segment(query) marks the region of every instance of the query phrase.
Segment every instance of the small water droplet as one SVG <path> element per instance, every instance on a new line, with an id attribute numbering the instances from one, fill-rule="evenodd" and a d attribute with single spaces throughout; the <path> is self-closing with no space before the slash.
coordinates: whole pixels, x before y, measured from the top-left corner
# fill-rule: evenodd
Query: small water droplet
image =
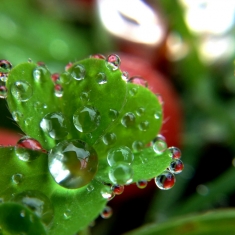
<path id="1" fill-rule="evenodd" d="M 29 126 L 31 123 L 33 119 L 32 117 L 28 117 L 30 118 L 26 118 L 24 122 L 26 126 Z"/>
<path id="2" fill-rule="evenodd" d="M 71 76 L 70 72 L 63 72 L 65 73 L 61 73 L 58 81 L 57 82 L 57 83 L 62 84 L 69 84 L 72 79 L 72 74 Z"/>
<path id="3" fill-rule="evenodd" d="M 111 207 L 107 206 L 106 205 L 104 209 L 100 214 L 100 215 L 103 219 L 107 219 L 111 217 L 113 212 Z"/>
<path id="4" fill-rule="evenodd" d="M 110 186 L 106 185 L 104 185 L 101 191 L 101 194 L 103 198 L 109 200 L 109 201 L 113 199 L 115 195 L 113 191 Z"/>
<path id="5" fill-rule="evenodd" d="M 87 103 L 89 100 L 89 93 L 87 92 L 82 92 L 80 96 L 80 100 L 84 103 Z"/>
<path id="6" fill-rule="evenodd" d="M 106 133 L 102 138 L 104 144 L 107 145 L 113 145 L 116 141 L 117 138 L 115 133 Z"/>
<path id="7" fill-rule="evenodd" d="M 154 179 L 157 186 L 159 188 L 163 190 L 167 190 L 172 188 L 174 185 L 176 181 L 174 174 L 168 171 L 164 171 L 163 173 L 158 176 Z"/>
<path id="8" fill-rule="evenodd" d="M 173 147 L 169 147 L 168 149 L 170 152 L 169 156 L 173 159 L 180 159 L 181 157 L 181 152 L 179 148 L 172 146 Z"/>
<path id="9" fill-rule="evenodd" d="M 0 72 L 0 81 L 4 83 L 6 83 L 8 79 L 8 73 Z"/>
<path id="10" fill-rule="evenodd" d="M 87 184 L 92 180 L 96 173 L 98 165 L 98 160 L 96 151 L 90 146 L 86 143 L 82 141 L 78 140 L 64 140 L 56 145 L 49 153 L 48 157 L 49 167 L 50 172 L 56 182 L 63 187 L 72 189 L 74 188 L 78 188 L 82 187 Z"/>
<path id="11" fill-rule="evenodd" d="M 18 111 L 13 111 L 12 114 L 13 119 L 17 122 L 23 117 L 22 113 L 21 113 Z"/>
<path id="12" fill-rule="evenodd" d="M 72 61 L 71 63 L 70 61 L 65 67 L 65 71 L 68 71 L 73 65 Z"/>
<path id="13" fill-rule="evenodd" d="M 128 72 L 124 71 L 123 71 L 121 76 L 124 81 L 127 82 L 129 78 L 129 76 Z"/>
<path id="14" fill-rule="evenodd" d="M 71 68 L 70 72 L 72 77 L 76 80 L 80 80 L 79 81 L 84 79 L 85 77 L 85 71 L 86 73 L 85 68 L 83 65 L 79 64 L 78 64 L 76 65 L 72 68 Z"/>
<path id="15" fill-rule="evenodd" d="M 135 96 L 137 94 L 138 90 L 138 88 L 137 87 L 133 87 L 129 90 L 129 94 L 132 96 Z"/>
<path id="16" fill-rule="evenodd" d="M 177 174 L 181 173 L 183 170 L 184 166 L 183 162 L 179 159 L 174 159 L 170 164 L 169 169 L 172 173 Z"/>
<path id="17" fill-rule="evenodd" d="M 114 71 L 118 69 L 119 69 L 121 62 L 121 60 L 119 56 L 115 54 L 111 54 L 110 56 L 109 54 L 106 60 L 108 62 L 107 65 L 110 70 Z"/>
<path id="18" fill-rule="evenodd" d="M 95 55 L 90 55 L 90 58 L 102 59 L 105 60 L 106 58 L 104 55 L 100 54 L 93 54 Z"/>
<path id="19" fill-rule="evenodd" d="M 49 227 L 50 226 L 52 225 L 52 221 L 54 216 L 54 212 L 52 204 L 48 197 L 39 191 L 33 190 L 27 190 L 29 191 L 24 191 L 21 193 L 14 195 L 12 201 L 19 203 L 27 207 L 35 213 L 41 220 L 45 225 Z"/>
<path id="20" fill-rule="evenodd" d="M 159 134 L 151 141 L 151 145 L 153 145 L 156 141 L 161 140 L 165 142 L 166 142 L 166 139 L 163 135 Z"/>
<path id="21" fill-rule="evenodd" d="M 117 185 L 113 185 L 112 184 L 111 189 L 114 193 L 115 195 L 119 195 L 123 193 L 124 191 L 124 185 L 119 185 L 115 184 Z"/>
<path id="22" fill-rule="evenodd" d="M 121 124 L 125 127 L 130 127 L 134 125 L 135 123 L 135 115 L 133 113 L 129 112 L 125 114 L 121 120 Z"/>
<path id="23" fill-rule="evenodd" d="M 163 98 L 161 94 L 156 94 L 156 96 L 161 106 L 162 105 L 164 104 Z"/>
<path id="24" fill-rule="evenodd" d="M 87 187 L 87 191 L 90 192 L 92 192 L 94 190 L 94 186 L 91 184 L 90 183 Z"/>
<path id="25" fill-rule="evenodd" d="M 57 84 L 54 86 L 55 96 L 58 97 L 62 97 L 63 95 L 63 89 L 61 85 Z"/>
<path id="26" fill-rule="evenodd" d="M 71 218 L 71 210 L 67 209 L 66 210 L 63 215 L 64 215 L 64 219 L 68 220 L 69 219 Z"/>
<path id="27" fill-rule="evenodd" d="M 144 87 L 148 87 L 148 84 L 146 80 L 140 76 L 134 76 L 129 79 L 128 80 L 129 83 L 131 83 L 139 85 Z"/>
<path id="28" fill-rule="evenodd" d="M 41 82 L 47 80 L 46 78 L 46 74 L 49 74 L 48 70 L 46 69 L 45 64 L 43 65 L 38 64 L 40 65 L 34 69 L 33 72 L 33 77 L 36 82 Z"/>
<path id="29" fill-rule="evenodd" d="M 147 131 L 147 130 L 149 127 L 149 122 L 148 121 L 144 121 L 142 122 L 138 125 L 138 126 L 141 131 Z"/>
<path id="30" fill-rule="evenodd" d="M 109 116 L 113 122 L 119 115 L 119 112 L 118 111 L 114 109 L 110 109 L 109 112 Z"/>
<path id="31" fill-rule="evenodd" d="M 136 114 L 139 116 L 142 116 L 145 112 L 145 108 L 141 107 L 136 110 Z"/>
<path id="32" fill-rule="evenodd" d="M 97 83 L 101 85 L 108 83 L 107 82 L 107 78 L 105 74 L 105 73 L 100 72 L 100 73 L 97 74 L 97 78 L 95 79 L 97 79 Z"/>
<path id="33" fill-rule="evenodd" d="M 162 115 L 162 112 L 160 111 L 156 111 L 154 114 L 154 118 L 156 119 L 160 119 Z"/>
<path id="34" fill-rule="evenodd" d="M 144 147 L 144 146 L 143 142 L 139 141 L 134 141 L 132 144 L 132 149 L 135 151 L 141 151 Z"/>
<path id="35" fill-rule="evenodd" d="M 7 88 L 3 85 L 1 85 L 0 88 L 0 98 L 4 99 L 7 98 Z"/>
<path id="36" fill-rule="evenodd" d="M 23 209 L 20 213 L 21 218 L 22 217 L 25 217 L 26 215 L 25 211 Z"/>
<path id="37" fill-rule="evenodd" d="M 18 185 L 19 184 L 21 183 L 23 179 L 23 175 L 18 173 L 16 175 L 15 173 L 12 177 L 12 181 L 13 183 Z"/>
<path id="38" fill-rule="evenodd" d="M 156 139 L 155 143 L 154 141 L 152 145 L 153 147 L 153 151 L 154 149 L 155 153 L 159 155 L 166 151 L 167 147 L 167 144 L 164 140 L 160 139 Z"/>
<path id="39" fill-rule="evenodd" d="M 133 169 L 132 168 L 128 163 L 122 162 L 120 164 L 120 162 L 110 167 L 109 173 L 109 177 L 110 181 L 114 184 L 118 184 L 123 185 L 128 184 L 132 182 L 133 173 Z"/>
<path id="40" fill-rule="evenodd" d="M 68 135 L 68 131 L 64 116 L 60 112 L 56 112 L 54 113 L 50 113 L 44 116 L 44 117 L 40 123 L 40 126 L 44 132 L 46 132 L 51 138 L 56 139 L 62 139 Z"/>
<path id="41" fill-rule="evenodd" d="M 80 108 L 74 113 L 73 118 L 73 122 L 76 129 L 81 132 L 88 133 L 89 133 L 97 129 L 100 123 L 100 115 L 98 111 L 98 110 L 91 106 L 85 106 L 81 108 Z"/>
<path id="42" fill-rule="evenodd" d="M 33 90 L 31 86 L 28 82 L 24 81 L 16 81 L 16 82 L 12 84 L 11 88 L 11 92 L 14 97 L 18 100 L 22 102 L 28 101 L 32 96 L 33 92 Z"/>
<path id="43" fill-rule="evenodd" d="M 138 188 L 143 189 L 147 187 L 148 183 L 148 181 L 146 180 L 141 180 L 136 183 L 136 184 Z"/>
<path id="44" fill-rule="evenodd" d="M 9 61 L 5 60 L 0 60 L 0 72 L 4 72 L 7 73 L 12 69 L 12 65 Z"/>
<path id="45" fill-rule="evenodd" d="M 120 162 L 124 162 L 128 164 L 131 164 L 133 162 L 134 158 L 134 156 L 131 150 L 126 146 L 121 146 L 117 147 L 110 149 L 107 155 L 107 159 L 108 163 L 110 166 L 114 166 L 116 164 Z"/>
<path id="46" fill-rule="evenodd" d="M 60 78 L 60 74 L 58 73 L 53 73 L 51 76 L 52 81 L 55 83 L 57 83 L 58 82 Z"/>

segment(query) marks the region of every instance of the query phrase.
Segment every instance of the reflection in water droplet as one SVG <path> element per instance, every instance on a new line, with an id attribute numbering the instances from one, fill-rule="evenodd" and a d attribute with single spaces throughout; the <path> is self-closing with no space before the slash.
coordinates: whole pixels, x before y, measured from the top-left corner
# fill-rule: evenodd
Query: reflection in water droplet
<path id="1" fill-rule="evenodd" d="M 24 81 L 16 81 L 16 82 L 12 84 L 11 88 L 11 92 L 15 99 L 17 99 L 19 101 L 24 102 L 30 99 L 33 93 L 33 90 L 31 86 L 28 82 Z"/>
<path id="2" fill-rule="evenodd" d="M 129 78 L 129 76 L 128 72 L 124 71 L 123 71 L 121 76 L 124 81 L 127 82 Z"/>
<path id="3" fill-rule="evenodd" d="M 45 64 L 40 65 L 40 62 L 38 62 L 39 64 L 39 66 L 34 69 L 33 72 L 33 77 L 36 82 L 40 82 L 48 80 L 46 78 L 46 74 L 48 73 L 49 75 L 49 73 L 46 68 L 45 65 Z"/>
<path id="4" fill-rule="evenodd" d="M 113 166 L 118 163 L 120 162 L 124 162 L 128 164 L 131 164 L 133 162 L 134 158 L 134 156 L 132 152 L 128 147 L 124 146 L 118 146 L 120 147 L 115 147 L 109 150 L 107 157 L 108 164 L 111 166 Z"/>
<path id="5" fill-rule="evenodd" d="M 112 54 L 108 56 L 106 60 L 108 62 L 107 65 L 110 70 L 114 71 L 118 69 L 119 69 L 121 62 L 121 60 L 119 56 L 115 54 Z"/>
<path id="6" fill-rule="evenodd" d="M 138 126 L 141 131 L 147 131 L 147 130 L 149 127 L 149 122 L 147 121 L 143 121 L 145 122 L 141 122 Z"/>
<path id="7" fill-rule="evenodd" d="M 156 94 L 156 98 L 157 97 L 160 104 L 163 105 L 164 103 L 163 98 L 161 94 Z"/>
<path id="8" fill-rule="evenodd" d="M 156 119 L 160 119 L 162 115 L 162 112 L 160 111 L 156 111 L 154 114 L 154 118 Z"/>
<path id="9" fill-rule="evenodd" d="M 90 58 L 102 59 L 105 60 L 106 58 L 104 55 L 100 54 L 93 54 L 95 55 L 90 55 Z"/>
<path id="10" fill-rule="evenodd" d="M 101 85 L 104 84 L 108 83 L 107 82 L 107 79 L 105 73 L 100 72 L 100 73 L 97 74 L 97 78 L 95 79 L 97 79 L 97 83 Z"/>
<path id="11" fill-rule="evenodd" d="M 13 197 L 13 201 L 21 204 L 27 207 L 35 213 L 47 227 L 50 227 L 52 225 L 52 221 L 54 216 L 54 212 L 52 204 L 48 197 L 39 191 L 33 190 L 29 190 L 21 193 L 17 194 Z"/>
<path id="12" fill-rule="evenodd" d="M 147 187 L 148 181 L 146 180 L 141 180 L 136 183 L 136 184 L 138 188 L 143 189 Z"/>
<path id="13" fill-rule="evenodd" d="M 70 61 L 65 67 L 65 71 L 68 71 L 73 65 L 72 61 L 71 63 Z"/>
<path id="14" fill-rule="evenodd" d="M 165 152 L 167 148 L 167 144 L 164 140 L 160 139 L 157 139 L 156 141 L 152 143 L 153 149 L 155 152 L 155 153 L 159 155 Z"/>
<path id="15" fill-rule="evenodd" d="M 121 124 L 125 127 L 130 127 L 134 125 L 135 123 L 135 115 L 133 113 L 129 112 L 125 114 L 121 120 Z"/>
<path id="16" fill-rule="evenodd" d="M 100 115 L 98 111 L 98 110 L 91 106 L 85 106 L 81 108 L 80 108 L 74 113 L 73 118 L 73 122 L 76 129 L 81 132 L 88 133 L 92 132 L 92 131 L 96 130 L 100 123 Z"/>
<path id="17" fill-rule="evenodd" d="M 148 87 L 148 84 L 146 80 L 140 76 L 136 76 L 132 77 L 129 79 L 128 80 L 129 83 L 131 83 L 139 85 L 144 87 Z"/>
<path id="18" fill-rule="evenodd" d="M 63 95 L 63 90 L 62 86 L 61 86 L 58 84 L 57 83 L 54 87 L 55 95 L 57 97 L 62 97 Z"/>
<path id="19" fill-rule="evenodd" d="M 101 194 L 103 198 L 109 200 L 109 201 L 113 199 L 115 195 L 113 191 L 110 187 L 111 186 L 105 185 L 104 185 L 101 191 Z"/>
<path id="20" fill-rule="evenodd" d="M 180 159 L 181 157 L 181 152 L 179 148 L 175 147 L 171 146 L 173 147 L 169 147 L 168 149 L 170 152 L 169 156 L 173 159 Z"/>
<path id="21" fill-rule="evenodd" d="M 57 83 L 58 82 L 60 78 L 60 74 L 59 73 L 55 73 L 51 75 L 51 78 L 54 83 Z"/>
<path id="22" fill-rule="evenodd" d="M 7 98 L 7 88 L 3 85 L 1 86 L 0 87 L 0 98 L 4 98 L 3 99 Z"/>
<path id="23" fill-rule="evenodd" d="M 18 111 L 13 111 L 12 114 L 13 119 L 17 122 L 23 117 L 22 113 L 21 113 Z"/>
<path id="24" fill-rule="evenodd" d="M 123 185 L 128 184 L 132 182 L 133 173 L 133 169 L 132 168 L 128 163 L 122 162 L 117 164 L 116 164 L 111 167 L 109 171 L 109 177 L 110 181 L 114 184 L 118 184 Z"/>
<path id="25" fill-rule="evenodd" d="M 26 126 L 29 126 L 31 123 L 33 119 L 32 117 L 28 117 L 30 118 L 26 118 L 24 122 Z"/>
<path id="26" fill-rule="evenodd" d="M 177 174 L 181 173 L 183 170 L 184 166 L 183 162 L 179 159 L 174 159 L 170 164 L 169 169 L 172 173 Z"/>
<path id="27" fill-rule="evenodd" d="M 103 219 L 107 219 L 111 217 L 113 212 L 111 207 L 107 206 L 106 206 L 102 212 L 101 211 L 100 215 Z"/>
<path id="28" fill-rule="evenodd" d="M 115 184 L 117 185 L 112 185 L 111 189 L 114 193 L 115 195 L 119 195 L 123 193 L 124 191 L 124 185 L 119 185 Z"/>
<path id="29" fill-rule="evenodd" d="M 155 178 L 155 182 L 158 187 L 159 188 L 163 190 L 167 190 L 172 188 L 174 185 L 176 181 L 174 174 L 168 171 L 164 171 L 163 173 Z"/>
<path id="30" fill-rule="evenodd" d="M 80 64 L 75 65 L 73 68 L 71 68 L 70 72 L 72 77 L 76 80 L 83 80 L 85 77 L 85 71 L 86 73 L 84 66 Z"/>
<path id="31" fill-rule="evenodd" d="M 144 146 L 143 142 L 139 141 L 134 141 L 132 144 L 132 149 L 137 152 L 137 151 L 141 151 L 144 147 Z"/>
<path id="32" fill-rule="evenodd" d="M 6 72 L 6 73 L 10 71 L 12 69 L 12 65 L 9 61 L 5 60 L 0 60 L 0 72 Z"/>
<path id="33" fill-rule="evenodd" d="M 107 145 L 113 145 L 116 141 L 117 137 L 116 139 L 116 134 L 114 133 L 106 133 L 102 138 L 104 144 Z"/>
<path id="34" fill-rule="evenodd" d="M 57 113 L 50 113 L 44 116 L 44 117 L 40 123 L 40 126 L 44 132 L 48 134 L 51 138 L 56 139 L 62 139 L 68 135 L 68 131 L 67 126 L 65 122 L 64 116 L 59 112 L 55 112 Z"/>
<path id="35" fill-rule="evenodd" d="M 60 185 L 66 188 L 70 188 L 70 189 L 82 187 L 87 184 L 92 180 L 96 173 L 98 165 L 98 160 L 96 151 L 90 146 L 84 142 L 79 140 L 65 140 L 56 145 L 50 152 L 48 156 L 49 165 L 49 169 L 55 181 Z"/>
<path id="36" fill-rule="evenodd" d="M 13 183 L 18 185 L 19 184 L 21 183 L 23 179 L 23 175 L 18 173 L 16 175 L 15 173 L 12 177 L 12 181 Z"/>
<path id="37" fill-rule="evenodd" d="M 109 112 L 109 116 L 113 122 L 119 115 L 119 112 L 118 111 L 114 109 L 110 109 Z"/>

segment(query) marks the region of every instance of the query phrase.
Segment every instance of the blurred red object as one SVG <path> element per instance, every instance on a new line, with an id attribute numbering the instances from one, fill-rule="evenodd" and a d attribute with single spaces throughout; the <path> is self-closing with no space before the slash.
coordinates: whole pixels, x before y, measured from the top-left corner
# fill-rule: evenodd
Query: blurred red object
<path id="1" fill-rule="evenodd" d="M 0 145 L 6 146 L 8 145 L 15 146 L 17 142 L 22 136 L 23 135 L 18 133 L 7 129 L 1 128 L 0 131 Z"/>

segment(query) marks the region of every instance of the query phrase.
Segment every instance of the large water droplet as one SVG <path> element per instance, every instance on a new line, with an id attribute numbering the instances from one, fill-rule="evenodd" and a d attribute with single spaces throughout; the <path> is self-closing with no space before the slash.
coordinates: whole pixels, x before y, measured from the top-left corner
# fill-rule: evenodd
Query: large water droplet
<path id="1" fill-rule="evenodd" d="M 179 148 L 175 147 L 171 146 L 173 147 L 169 147 L 168 149 L 170 152 L 169 156 L 173 159 L 180 159 L 181 157 L 181 152 Z"/>
<path id="2" fill-rule="evenodd" d="M 146 180 L 141 180 L 136 183 L 136 184 L 138 188 L 143 189 L 147 187 L 148 183 L 148 181 Z"/>
<path id="3" fill-rule="evenodd" d="M 44 116 L 44 117 L 40 123 L 40 126 L 44 132 L 46 132 L 51 138 L 56 139 L 62 139 L 68 135 L 68 131 L 67 126 L 65 122 L 64 116 L 60 112 L 56 112 L 54 113 L 50 113 Z"/>
<path id="4" fill-rule="evenodd" d="M 109 112 L 109 116 L 113 122 L 119 115 L 119 112 L 118 111 L 114 109 L 110 109 Z"/>
<path id="5" fill-rule="evenodd" d="M 163 173 L 158 176 L 154 179 L 156 184 L 160 189 L 165 190 L 171 189 L 174 185 L 176 181 L 174 174 L 168 171 L 164 171 Z"/>
<path id="6" fill-rule="evenodd" d="M 86 73 L 84 66 L 80 64 L 78 64 L 74 66 L 70 71 L 72 77 L 76 80 L 83 80 L 85 77 L 85 71 Z"/>
<path id="7" fill-rule="evenodd" d="M 47 80 L 46 75 L 49 74 L 48 70 L 46 69 L 45 64 L 43 65 L 39 63 L 38 65 L 40 65 L 33 70 L 33 77 L 36 82 L 42 82 Z"/>
<path id="8" fill-rule="evenodd" d="M 67 220 L 71 218 L 71 210 L 70 209 L 66 209 L 66 210 L 63 215 L 64 215 L 64 219 Z"/>
<path id="9" fill-rule="evenodd" d="M 117 185 L 113 185 L 112 184 L 111 189 L 114 193 L 115 195 L 119 195 L 123 193 L 124 191 L 124 186 L 123 185 L 119 185 L 115 184 Z"/>
<path id="10" fill-rule="evenodd" d="M 18 185 L 19 184 L 23 181 L 23 175 L 18 173 L 16 175 L 15 173 L 12 177 L 12 181 L 13 183 Z"/>
<path id="11" fill-rule="evenodd" d="M 1 85 L 0 88 L 0 98 L 4 98 L 3 99 L 7 98 L 7 88 L 3 85 Z"/>
<path id="12" fill-rule="evenodd" d="M 174 159 L 170 164 L 169 169 L 172 173 L 177 174 L 181 173 L 183 170 L 184 166 L 183 162 L 179 159 Z"/>
<path id="13" fill-rule="evenodd" d="M 122 162 L 123 163 L 118 163 L 112 166 L 109 171 L 109 177 L 110 181 L 114 184 L 118 184 L 123 185 L 128 184 L 132 182 L 133 173 L 133 169 L 132 168 L 128 163 Z"/>
<path id="14" fill-rule="evenodd" d="M 107 219 L 111 217 L 113 212 L 111 207 L 107 206 L 106 205 L 104 209 L 100 214 L 100 215 L 103 219 Z"/>
<path id="15" fill-rule="evenodd" d="M 116 147 L 109 150 L 107 157 L 108 164 L 111 166 L 113 166 L 118 163 L 120 162 L 124 162 L 128 164 L 131 164 L 133 162 L 134 158 L 134 156 L 132 152 L 128 147 L 124 146 L 119 146 L 121 147 Z"/>
<path id="16" fill-rule="evenodd" d="M 98 84 L 102 85 L 107 83 L 107 79 L 105 73 L 100 72 L 100 73 L 97 74 L 97 78 L 96 79 Z"/>
<path id="17" fill-rule="evenodd" d="M 135 123 L 135 115 L 133 113 L 129 112 L 125 114 L 121 120 L 121 124 L 125 127 L 130 127 L 134 125 Z"/>
<path id="18" fill-rule="evenodd" d="M 106 185 L 105 184 L 101 190 L 101 193 L 102 197 L 108 200 L 109 200 L 113 199 L 115 195 L 113 191 L 110 186 Z"/>
<path id="19" fill-rule="evenodd" d="M 131 77 L 128 81 L 130 83 L 136 84 L 144 87 L 148 87 L 148 84 L 146 80 L 140 76 L 135 76 Z"/>
<path id="20" fill-rule="evenodd" d="M 55 181 L 60 185 L 66 188 L 75 189 L 73 188 L 78 188 L 82 187 L 87 184 L 92 180 L 96 173 L 98 165 L 98 160 L 96 151 L 90 146 L 84 142 L 79 140 L 65 140 L 56 145 L 50 152 L 48 156 L 49 165 L 49 169 Z"/>
<path id="21" fill-rule="evenodd" d="M 28 82 L 24 81 L 16 81 L 16 82 L 12 84 L 11 88 L 11 92 L 14 97 L 18 100 L 22 102 L 24 102 L 30 99 L 33 93 L 33 90 L 31 86 Z"/>
<path id="22" fill-rule="evenodd" d="M 25 191 L 21 193 L 17 194 L 13 197 L 13 201 L 21 204 L 27 207 L 35 213 L 47 227 L 50 227 L 52 224 L 53 219 L 54 215 L 54 212 L 52 204 L 47 196 L 40 192 L 41 191 L 32 190 L 28 190 L 30 191 Z"/>
<path id="23" fill-rule="evenodd" d="M 9 61 L 5 60 L 0 60 L 0 72 L 4 72 L 7 73 L 12 69 L 12 65 Z"/>
<path id="24" fill-rule="evenodd" d="M 55 96 L 58 97 L 62 97 L 63 95 L 63 89 L 61 85 L 57 84 L 54 86 L 54 88 Z"/>
<path id="25" fill-rule="evenodd" d="M 156 141 L 152 143 L 153 149 L 155 152 L 155 153 L 159 155 L 166 151 L 167 147 L 167 143 L 163 140 L 159 138 L 160 139 L 156 139 L 153 141 Z"/>
<path id="26" fill-rule="evenodd" d="M 115 54 L 112 54 L 108 56 L 106 60 L 108 62 L 107 65 L 109 69 L 113 71 L 117 70 L 120 66 L 121 62 L 121 60 L 119 56 Z"/>
<path id="27" fill-rule="evenodd" d="M 81 132 L 88 133 L 92 132 L 92 131 L 96 130 L 100 123 L 100 115 L 98 111 L 98 110 L 91 106 L 85 106 L 81 108 L 80 108 L 74 113 L 73 118 L 73 122 L 76 129 Z"/>
<path id="28" fill-rule="evenodd" d="M 106 133 L 102 138 L 104 144 L 107 145 L 113 145 L 116 141 L 117 138 L 115 133 Z"/>

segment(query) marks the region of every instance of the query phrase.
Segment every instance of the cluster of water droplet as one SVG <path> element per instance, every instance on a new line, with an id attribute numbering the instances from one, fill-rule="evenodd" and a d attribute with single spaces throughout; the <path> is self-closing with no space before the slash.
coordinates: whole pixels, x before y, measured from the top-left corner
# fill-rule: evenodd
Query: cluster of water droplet
<path id="1" fill-rule="evenodd" d="M 12 69 L 12 65 L 9 61 L 5 60 L 0 60 L 0 98 L 4 98 L 3 99 L 7 98 L 7 91 L 6 84 L 8 77 L 8 75 L 11 69 Z"/>

